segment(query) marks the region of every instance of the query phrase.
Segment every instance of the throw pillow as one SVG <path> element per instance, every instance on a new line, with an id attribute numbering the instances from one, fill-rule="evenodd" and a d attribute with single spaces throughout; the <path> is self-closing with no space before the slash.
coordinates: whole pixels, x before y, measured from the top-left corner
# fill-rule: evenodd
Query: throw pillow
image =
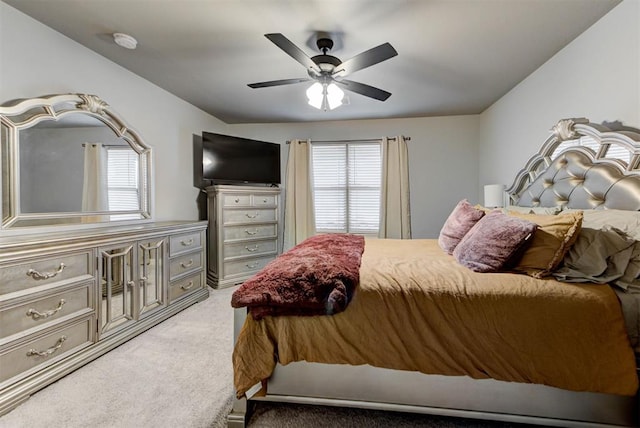
<path id="1" fill-rule="evenodd" d="M 531 221 L 537 224 L 538 226 L 531 243 L 514 269 L 536 278 L 540 278 L 550 275 L 562 261 L 566 253 L 575 242 L 581 229 L 583 215 L 582 211 L 563 213 L 556 215 L 547 215 L 525 214 L 510 212 L 510 216 Z"/>
<path id="2" fill-rule="evenodd" d="M 472 206 L 466 199 L 462 199 L 456 206 L 450 214 L 442 228 L 439 235 L 438 242 L 441 248 L 448 254 L 452 254 L 455 248 L 461 240 L 467 233 L 485 214 L 485 212 Z"/>
<path id="3" fill-rule="evenodd" d="M 616 229 L 610 228 L 601 230 L 586 228 L 582 228 L 576 241 L 569 251 L 565 255 L 562 266 L 552 273 L 555 278 L 564 282 L 588 282 L 602 284 L 611 282 L 620 278 L 624 275 L 630 260 L 635 242 L 624 233 Z"/>
<path id="4" fill-rule="evenodd" d="M 635 242 L 631 251 L 629 262 L 622 277 L 615 281 L 614 284 L 629 292 L 636 293 L 640 293 L 640 241 L 635 241 Z"/>
<path id="5" fill-rule="evenodd" d="M 507 266 L 512 259 L 517 256 L 520 252 L 531 239 L 538 225 L 525 219 L 520 219 L 506 215 L 499 211 L 492 211 L 479 220 L 463 238 L 454 250 L 453 255 L 459 263 L 476 272 L 497 272 Z"/>

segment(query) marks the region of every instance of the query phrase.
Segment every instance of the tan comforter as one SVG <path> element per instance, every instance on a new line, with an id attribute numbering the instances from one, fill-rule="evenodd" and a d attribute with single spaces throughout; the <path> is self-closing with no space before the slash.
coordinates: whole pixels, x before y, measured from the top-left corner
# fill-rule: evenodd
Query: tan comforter
<path id="1" fill-rule="evenodd" d="M 270 376 L 277 361 L 283 364 L 300 361 L 373 366 L 442 375 L 466 375 L 471 377 L 543 384 L 570 390 L 634 395 L 638 386 L 634 355 L 627 336 L 619 303 L 610 286 L 560 283 L 554 280 L 539 280 L 524 275 L 475 273 L 463 267 L 439 248 L 436 240 L 387 240 L 367 239 L 363 256 L 358 289 L 346 311 L 332 316 L 292 317 L 267 317 L 257 322 L 248 316 L 238 339 L 233 356 L 235 385 L 239 398 L 254 385 Z"/>

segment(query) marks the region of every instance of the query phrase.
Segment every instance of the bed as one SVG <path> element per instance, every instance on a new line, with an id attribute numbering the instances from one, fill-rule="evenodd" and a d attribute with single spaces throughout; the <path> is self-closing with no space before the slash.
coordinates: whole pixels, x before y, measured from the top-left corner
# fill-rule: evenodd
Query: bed
<path id="1" fill-rule="evenodd" d="M 530 159 L 507 190 L 511 203 L 507 213 L 475 208 L 484 211 L 482 225 L 500 220 L 512 222 L 521 235 L 505 255 L 501 269 L 486 272 L 485 266 L 495 263 L 493 251 L 478 260 L 477 251 L 486 245 L 469 237 L 478 231 L 463 233 L 450 255 L 440 240 L 365 240 L 360 262 L 357 289 L 346 306 L 338 299 L 332 316 L 275 316 L 245 308 L 235 309 L 234 371 L 237 396 L 227 422 L 230 427 L 245 426 L 254 403 L 261 400 L 381 409 L 557 426 L 638 426 L 636 351 L 638 347 L 638 271 L 628 278 L 632 263 L 640 264 L 640 219 L 640 134 L 631 128 L 596 125 L 583 118 L 560 120 L 538 153 Z M 601 261 L 585 263 L 604 234 L 621 244 L 601 257 L 605 270 L 585 272 Z M 538 267 L 541 238 L 562 228 L 557 240 L 563 248 Z M 617 278 L 614 285 L 598 284 L 603 275 Z M 608 227 L 614 217 L 625 218 L 614 230 Z M 587 240 L 587 231 L 598 230 L 596 238 Z M 496 242 L 509 241 L 502 235 Z"/>

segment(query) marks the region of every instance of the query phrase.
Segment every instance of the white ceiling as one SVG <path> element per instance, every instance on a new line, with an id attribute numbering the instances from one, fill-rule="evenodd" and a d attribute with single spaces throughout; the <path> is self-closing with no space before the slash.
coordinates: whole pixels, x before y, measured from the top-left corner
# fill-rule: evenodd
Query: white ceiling
<path id="1" fill-rule="evenodd" d="M 2 0 L 12 6 L 187 101 L 228 123 L 283 122 L 476 114 L 483 111 L 609 11 L 622 0 Z M 385 103 L 349 92 L 349 104 L 332 111 L 316 110 L 306 104 L 305 91 L 309 83 L 251 90 L 246 84 L 263 81 L 307 77 L 305 68 L 264 37 L 264 33 L 282 33 L 310 56 L 318 54 L 315 42 L 317 32 L 330 32 L 336 44 L 330 53 L 344 61 L 377 45 L 389 41 L 398 52 L 398 56 L 352 74 L 349 79 L 383 89 L 393 94 Z M 138 40 L 137 50 L 127 50 L 116 45 L 111 35 L 116 32 L 128 33 Z"/>

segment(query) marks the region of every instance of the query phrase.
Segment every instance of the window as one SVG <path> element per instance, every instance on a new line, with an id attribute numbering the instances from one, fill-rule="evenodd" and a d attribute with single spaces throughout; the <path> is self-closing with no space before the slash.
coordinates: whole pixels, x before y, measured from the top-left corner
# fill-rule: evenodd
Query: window
<path id="1" fill-rule="evenodd" d="M 558 145 L 552 154 L 550 159 L 555 159 L 560 153 L 570 147 L 583 146 L 589 148 L 597 154 L 600 144 L 596 141 L 590 137 L 585 136 L 578 139 L 568 140 L 564 141 Z"/>
<path id="2" fill-rule="evenodd" d="M 138 154 L 131 149 L 109 148 L 107 151 L 107 177 L 108 199 L 109 211 L 136 211 L 140 209 L 140 201 L 138 185 Z M 140 214 L 123 214 L 111 216 L 111 220 L 138 219 Z"/>
<path id="3" fill-rule="evenodd" d="M 600 147 L 600 143 L 591 137 L 583 136 L 578 139 L 564 141 L 558 145 L 552 154 L 550 159 L 555 159 L 563 151 L 570 147 L 577 146 L 582 146 L 587 147 L 594 151 L 594 153 L 598 154 Z M 620 159 L 628 165 L 631 160 L 631 153 L 628 149 L 621 145 L 610 143 L 607 148 L 604 156 L 611 159 Z"/>
<path id="4" fill-rule="evenodd" d="M 313 143 L 311 152 L 312 162 L 316 231 L 322 233 L 333 232 L 354 233 L 368 235 L 377 235 L 379 229 L 381 170 L 381 143 Z"/>

